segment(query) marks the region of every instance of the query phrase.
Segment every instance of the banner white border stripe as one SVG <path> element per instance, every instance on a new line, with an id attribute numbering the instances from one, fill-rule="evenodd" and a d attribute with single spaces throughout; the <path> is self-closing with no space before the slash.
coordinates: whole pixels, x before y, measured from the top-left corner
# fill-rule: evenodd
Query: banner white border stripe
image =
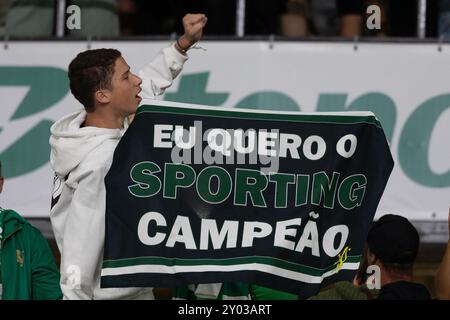
<path id="1" fill-rule="evenodd" d="M 378 119 L 374 113 L 370 111 L 348 111 L 326 112 L 311 112 L 291 111 L 251 109 L 239 108 L 235 108 L 223 106 L 214 106 L 184 103 L 177 102 L 144 97 L 138 106 L 159 106 L 171 108 L 182 108 L 195 109 L 209 111 L 221 111 L 243 113 L 253 114 L 288 115 L 320 116 L 358 116 L 363 117 L 372 116 L 378 120 Z M 139 112 L 139 108 L 137 111 Z"/>
<path id="2" fill-rule="evenodd" d="M 216 265 L 205 265 L 183 266 L 150 265 L 140 265 L 123 267 L 109 268 L 102 269 L 101 276 L 115 276 L 137 274 L 142 273 L 173 274 L 193 272 L 197 273 L 202 272 L 222 272 L 245 271 L 259 271 L 290 279 L 297 281 L 309 283 L 321 283 L 324 278 L 331 276 L 337 273 L 336 268 L 325 273 L 321 276 L 313 276 L 303 273 L 293 271 L 265 264 L 255 263 L 248 263 L 250 264 L 228 265 L 230 266 Z M 344 263 L 341 269 L 352 270 L 357 270 L 360 263 Z"/>

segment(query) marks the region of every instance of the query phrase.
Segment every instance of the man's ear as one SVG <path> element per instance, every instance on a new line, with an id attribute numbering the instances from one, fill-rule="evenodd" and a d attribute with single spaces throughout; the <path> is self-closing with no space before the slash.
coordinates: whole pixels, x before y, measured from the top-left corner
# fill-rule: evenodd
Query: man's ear
<path id="1" fill-rule="evenodd" d="M 378 260 L 376 256 L 368 249 L 367 254 L 367 259 L 368 265 L 372 265 L 376 264 L 377 260 Z"/>
<path id="2" fill-rule="evenodd" d="M 111 92 L 108 90 L 97 90 L 94 94 L 95 101 L 99 104 L 106 104 L 110 102 L 111 100 Z"/>

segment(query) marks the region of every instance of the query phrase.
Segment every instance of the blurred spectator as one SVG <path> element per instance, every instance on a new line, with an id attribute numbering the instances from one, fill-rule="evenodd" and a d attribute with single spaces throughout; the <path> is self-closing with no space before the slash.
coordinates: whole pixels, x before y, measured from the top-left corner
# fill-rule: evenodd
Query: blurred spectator
<path id="1" fill-rule="evenodd" d="M 282 35 L 294 37 L 312 35 L 325 36 L 334 35 L 329 31 L 333 29 L 330 24 L 335 22 L 334 17 L 336 12 L 339 19 L 339 28 L 333 33 L 342 37 L 370 36 L 417 37 L 417 21 L 418 17 L 417 2 L 408 0 L 339 0 L 324 2 L 305 0 L 288 0 L 286 3 L 286 11 L 281 18 Z M 436 33 L 434 26 L 435 22 L 436 1 L 427 1 L 426 16 L 424 17 L 426 21 L 426 32 L 427 36 L 434 36 Z M 367 13 L 366 10 L 370 5 L 376 5 L 380 10 L 380 14 L 381 29 L 368 29 L 366 24 L 367 20 L 374 13 Z M 442 11 L 450 10 L 450 5 L 441 5 Z M 335 13 L 330 10 L 334 4 Z M 438 0 L 445 2 L 450 0 Z"/>
<path id="2" fill-rule="evenodd" d="M 450 207 L 449 209 L 448 225 L 449 235 L 449 239 L 444 256 L 440 265 L 437 272 L 435 281 L 437 298 L 444 300 L 450 300 Z"/>
<path id="3" fill-rule="evenodd" d="M 18 0 L 9 0 L 9 5 L 7 13 L 6 26 L 5 32 L 12 36 L 26 36 L 28 37 L 51 36 L 54 28 L 54 7 L 56 3 L 55 1 L 47 1 L 43 2 L 38 0 L 30 0 L 25 2 Z"/>
<path id="4" fill-rule="evenodd" d="M 135 1 L 131 0 L 118 0 L 119 26 L 120 24 L 120 35 L 125 36 L 132 35 L 134 32 L 133 27 L 134 29 L 134 22 L 136 18 L 137 10 L 136 6 Z"/>
<path id="5" fill-rule="evenodd" d="M 450 0 L 438 0 L 438 32 L 439 36 L 446 40 L 450 40 Z"/>
<path id="6" fill-rule="evenodd" d="M 336 0 L 337 11 L 340 18 L 339 29 L 339 34 L 341 37 L 374 36 L 380 37 L 385 36 L 387 28 L 387 20 L 389 0 Z M 370 29 L 368 28 L 367 23 L 368 19 L 379 19 L 380 24 L 380 28 Z M 367 14 L 367 9 L 371 6 L 375 6 L 379 9 L 374 12 L 371 11 Z M 380 17 L 375 17 L 372 15 L 379 13 L 380 13 Z"/>
<path id="7" fill-rule="evenodd" d="M 316 2 L 308 0 L 287 0 L 285 11 L 281 16 L 281 35 L 288 37 L 303 37 L 312 35 L 323 36 L 338 36 L 350 38 L 357 36 L 384 36 L 386 11 L 384 1 L 382 0 L 340 0 L 324 2 Z M 367 7 L 373 4 L 377 5 L 380 9 L 381 15 L 380 19 L 381 23 L 381 30 L 369 30 L 365 24 L 367 16 L 366 11 Z M 338 27 L 334 26 L 339 23 Z"/>
<path id="8" fill-rule="evenodd" d="M 0 36 L 4 35 L 4 33 L 6 25 L 7 10 L 9 5 L 9 0 L 3 0 L 5 1 L 0 1 Z"/>
<path id="9" fill-rule="evenodd" d="M 94 36 L 98 37 L 105 36 L 110 37 L 119 36 L 119 31 L 118 0 L 98 0 L 94 1 L 84 0 L 71 0 L 73 1 L 68 1 L 66 6 L 73 5 L 78 5 L 81 10 L 81 29 L 67 30 L 71 36 L 80 36 L 84 37 L 89 36 Z"/>
<path id="10" fill-rule="evenodd" d="M 286 4 L 286 11 L 281 16 L 281 35 L 288 37 L 305 37 L 309 35 L 309 30 L 308 23 L 310 15 L 310 6 L 308 0 L 288 0 Z"/>
<path id="11" fill-rule="evenodd" d="M 310 5 L 311 9 L 311 16 L 313 17 L 310 24 L 312 28 L 311 32 L 321 36 L 335 36 L 339 34 L 339 18 L 337 13 L 335 1 L 323 1 L 325 2 L 317 1 L 311 1 Z"/>
<path id="12" fill-rule="evenodd" d="M 368 233 L 367 240 L 367 244 L 360 267 L 353 283 L 343 281 L 337 282 L 326 287 L 316 296 L 310 298 L 310 300 L 365 300 L 369 299 L 390 300 L 429 300 L 431 297 L 426 287 L 421 284 L 413 282 L 413 267 L 417 256 L 419 245 L 419 235 L 416 229 L 406 218 L 396 215 L 389 214 L 382 217 L 374 223 Z M 368 266 L 378 266 L 379 272 L 372 273 L 374 277 L 379 276 L 380 290 L 375 289 L 369 290 L 366 282 Z"/>
<path id="13" fill-rule="evenodd" d="M 119 8 L 121 28 L 121 34 L 124 35 L 132 34 L 137 35 L 163 35 L 167 36 L 174 32 L 180 35 L 183 31 L 182 18 L 186 13 L 193 12 L 204 12 L 209 18 L 208 25 L 204 33 L 206 35 L 235 35 L 235 27 L 236 2 L 227 0 L 169 0 L 153 2 L 142 0 L 119 0 Z"/>
<path id="14" fill-rule="evenodd" d="M 30 224 L 15 211 L 0 208 L 0 299 L 5 300 L 47 300 L 61 299 L 62 295 L 59 284 L 60 275 L 58 271 L 47 240 L 42 236 L 41 232 Z M 2 167 L 0 161 L 0 194 L 3 189 L 4 179 L 2 173 Z"/>
<path id="15" fill-rule="evenodd" d="M 406 218 L 396 215 L 389 214 L 383 216 L 373 224 L 367 236 L 368 254 L 368 265 L 375 265 L 380 268 L 381 288 L 378 299 L 383 300 L 427 300 L 432 298 L 424 285 L 413 282 L 413 266 L 417 256 L 419 245 L 419 235 L 416 229 Z"/>
<path id="16" fill-rule="evenodd" d="M 340 28 L 339 35 L 343 37 L 352 37 L 359 36 L 361 33 L 362 17 L 365 9 L 363 0 L 336 0 L 337 11 L 340 18 Z"/>
<path id="17" fill-rule="evenodd" d="M 6 23 L 6 31 L 9 35 L 19 37 L 48 37 L 56 35 L 55 25 L 56 17 L 56 11 L 58 0 L 49 0 L 45 1 L 37 0 L 29 0 L 25 1 L 19 0 L 9 0 Z M 66 28 L 66 20 L 70 15 L 65 15 L 64 27 L 65 35 L 76 36 L 119 36 L 119 22 L 117 12 L 117 0 L 98 0 L 94 1 L 82 0 L 73 0 L 71 1 L 66 1 L 66 8 L 71 5 L 75 5 L 79 6 L 81 15 L 81 28 L 70 30 Z"/>
<path id="18" fill-rule="evenodd" d="M 119 0 L 120 31 L 121 35 L 169 35 L 177 28 L 178 24 L 176 20 L 176 5 L 174 0 L 156 1 L 132 0 Z M 180 24 L 180 34 L 182 31 L 182 24 Z"/>
<path id="19" fill-rule="evenodd" d="M 376 35 L 385 35 L 391 37 L 418 37 L 418 1 L 404 0 L 368 0 L 367 4 L 375 4 L 379 5 L 381 9 L 382 33 Z M 425 19 L 425 25 L 426 37 L 435 37 L 437 34 L 437 21 L 438 1 L 426 1 L 426 14 L 421 18 Z M 370 30 L 365 29 L 371 34 Z"/>

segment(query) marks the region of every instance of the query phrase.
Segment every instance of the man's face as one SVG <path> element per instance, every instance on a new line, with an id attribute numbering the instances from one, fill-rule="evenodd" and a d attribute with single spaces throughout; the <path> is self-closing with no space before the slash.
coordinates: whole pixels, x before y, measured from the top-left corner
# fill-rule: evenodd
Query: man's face
<path id="1" fill-rule="evenodd" d="M 112 89 L 110 92 L 111 96 L 110 97 L 111 104 L 115 111 L 123 116 L 127 116 L 136 112 L 137 107 L 142 99 L 142 98 L 138 96 L 141 90 L 140 85 L 143 81 L 139 77 L 131 72 L 130 68 L 123 58 L 121 57 L 116 60 L 115 64 L 114 73 L 111 82 Z"/>

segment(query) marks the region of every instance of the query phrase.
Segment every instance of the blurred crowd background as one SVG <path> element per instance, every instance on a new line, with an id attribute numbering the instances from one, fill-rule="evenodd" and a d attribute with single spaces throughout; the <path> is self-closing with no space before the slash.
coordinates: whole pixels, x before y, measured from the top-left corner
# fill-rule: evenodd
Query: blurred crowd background
<path id="1" fill-rule="evenodd" d="M 185 13 L 203 12 L 210 18 L 204 35 L 215 37 L 252 36 L 271 35 L 292 38 L 333 37 L 425 37 L 446 39 L 450 29 L 450 0 L 263 0 L 82 0 L 0 0 L 0 35 L 14 37 L 50 37 L 54 36 L 67 37 L 76 37 L 163 36 L 182 33 L 181 19 Z M 65 22 L 70 15 L 65 9 L 71 5 L 78 5 L 82 16 L 81 28 L 72 30 L 63 27 L 58 34 L 58 19 Z M 369 29 L 366 25 L 367 19 L 373 12 L 366 9 L 374 5 L 379 6 L 381 24 L 379 29 Z"/>

